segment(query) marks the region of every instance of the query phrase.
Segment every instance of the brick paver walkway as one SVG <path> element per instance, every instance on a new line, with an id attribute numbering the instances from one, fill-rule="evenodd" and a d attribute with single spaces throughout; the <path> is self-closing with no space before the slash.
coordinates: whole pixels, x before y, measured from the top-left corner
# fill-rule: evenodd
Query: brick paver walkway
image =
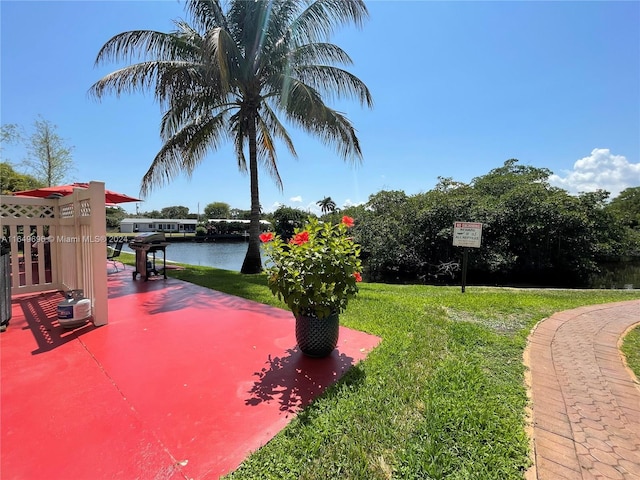
<path id="1" fill-rule="evenodd" d="M 527 479 L 640 479 L 640 386 L 625 365 L 617 344 L 625 331 L 640 321 L 640 300 L 584 307 L 558 313 L 543 321 L 532 331 L 525 356 L 528 366 L 533 409 L 533 435 L 535 466 L 528 472 Z"/>

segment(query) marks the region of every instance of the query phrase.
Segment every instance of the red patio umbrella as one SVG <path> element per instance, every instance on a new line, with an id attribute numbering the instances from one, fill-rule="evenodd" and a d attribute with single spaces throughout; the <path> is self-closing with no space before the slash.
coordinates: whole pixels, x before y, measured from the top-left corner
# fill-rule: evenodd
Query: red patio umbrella
<path id="1" fill-rule="evenodd" d="M 89 184 L 87 183 L 76 182 L 72 184 L 66 185 L 47 187 L 24 191 L 14 192 L 13 195 L 20 196 L 45 198 L 50 197 L 54 198 L 72 194 L 74 188 L 88 188 Z M 110 205 L 128 202 L 137 202 L 142 200 L 128 195 L 105 189 L 105 204 Z"/>

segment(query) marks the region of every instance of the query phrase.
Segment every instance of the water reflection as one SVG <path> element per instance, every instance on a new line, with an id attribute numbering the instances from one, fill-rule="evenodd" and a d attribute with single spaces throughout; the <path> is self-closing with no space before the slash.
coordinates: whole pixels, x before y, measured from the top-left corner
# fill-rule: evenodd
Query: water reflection
<path id="1" fill-rule="evenodd" d="M 221 242 L 211 243 L 178 242 L 170 244 L 167 248 L 167 259 L 175 262 L 199 266 L 207 266 L 234 271 L 240 271 L 248 246 L 248 242 L 235 242 L 225 243 Z M 640 261 L 635 260 L 601 265 L 601 273 L 592 277 L 590 283 L 590 288 L 640 288 Z M 126 244 L 122 251 L 132 252 Z M 267 265 L 267 260 L 263 254 L 263 266 Z"/>
<path id="2" fill-rule="evenodd" d="M 607 263 L 599 265 L 601 272 L 597 275 L 593 276 L 590 283 L 592 288 L 640 288 L 640 261 L 636 260 L 629 260 L 616 263 Z"/>
<path id="3" fill-rule="evenodd" d="M 248 246 L 248 242 L 238 242 L 224 243 L 220 242 L 212 243 L 176 242 L 169 245 L 166 250 L 167 260 L 180 263 L 199 266 L 206 266 L 235 271 L 240 271 Z M 132 253 L 132 250 L 127 246 L 122 250 Z"/>

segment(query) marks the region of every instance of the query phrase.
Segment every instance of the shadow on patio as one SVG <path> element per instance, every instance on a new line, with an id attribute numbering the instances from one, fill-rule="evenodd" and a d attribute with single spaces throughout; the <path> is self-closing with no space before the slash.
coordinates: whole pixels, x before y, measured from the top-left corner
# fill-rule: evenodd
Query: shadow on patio
<path id="1" fill-rule="evenodd" d="M 245 405 L 256 406 L 260 403 L 278 401 L 280 410 L 284 412 L 294 413 L 310 403 L 355 364 L 354 359 L 344 353 L 333 355 L 324 361 L 307 357 L 296 348 L 287 350 L 286 355 L 279 357 L 269 357 L 265 367 L 254 373 L 257 379 L 249 391 L 250 396 L 245 401 Z"/>
<path id="2" fill-rule="evenodd" d="M 308 359 L 295 348 L 294 320 L 290 312 L 238 298 L 174 279 L 132 280 L 130 269 L 109 276 L 109 324 L 96 328 L 90 325 L 69 333 L 56 325 L 55 305 L 64 298 L 59 292 L 27 296 L 13 300 L 13 317 L 6 332 L 0 336 L 2 368 L 2 444 L 0 471 L 2 478 L 88 478 L 214 479 L 235 469 L 249 453 L 269 441 L 299 411 L 338 379 L 377 345 L 380 338 L 341 327 L 338 349 L 326 359 Z"/>
<path id="3" fill-rule="evenodd" d="M 47 352 L 75 339 L 80 335 L 96 328 L 91 322 L 72 330 L 63 328 L 58 322 L 57 313 L 57 305 L 66 298 L 60 291 L 19 296 L 13 303 L 21 310 L 21 314 L 13 314 L 14 317 L 23 316 L 27 324 L 24 328 L 29 328 L 39 348 L 30 352 L 35 355 Z"/>

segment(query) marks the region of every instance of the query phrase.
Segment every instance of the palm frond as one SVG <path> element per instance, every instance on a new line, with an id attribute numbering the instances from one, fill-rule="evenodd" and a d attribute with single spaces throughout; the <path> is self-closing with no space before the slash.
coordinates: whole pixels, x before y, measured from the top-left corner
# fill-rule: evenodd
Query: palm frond
<path id="1" fill-rule="evenodd" d="M 156 187 L 163 186 L 181 173 L 191 176 L 196 167 L 200 164 L 209 150 L 216 150 L 227 137 L 228 112 L 224 111 L 217 115 L 207 118 L 199 118 L 179 131 L 172 137 L 165 142 L 142 179 L 140 193 L 144 198 Z"/>
<path id="2" fill-rule="evenodd" d="M 155 90 L 155 96 L 159 101 L 162 109 L 166 109 L 171 108 L 171 104 L 183 102 L 185 97 L 191 99 L 197 103 L 198 97 L 206 96 L 211 101 L 221 99 L 225 96 L 220 87 L 220 83 L 218 79 L 212 77 L 208 83 L 203 78 L 206 74 L 207 66 L 195 64 L 190 64 L 177 68 L 164 70 L 156 81 Z"/>
<path id="3" fill-rule="evenodd" d="M 368 17 L 368 10 L 363 0 L 315 0 L 290 24 L 290 31 L 293 38 L 295 38 L 298 44 L 312 43 L 325 40 L 333 34 L 336 28 L 348 23 L 354 23 L 357 27 L 361 27 L 363 23 Z"/>
<path id="4" fill-rule="evenodd" d="M 290 79 L 290 86 L 287 96 L 282 98 L 287 102 L 278 104 L 279 108 L 283 109 L 287 117 L 306 131 L 318 137 L 323 143 L 334 146 L 336 150 L 345 160 L 352 159 L 361 159 L 362 154 L 355 130 L 349 120 L 342 114 L 325 105 L 319 93 L 311 87 L 295 79 Z"/>
<path id="5" fill-rule="evenodd" d="M 316 90 L 324 93 L 332 98 L 346 97 L 347 98 L 356 98 L 362 106 L 373 107 L 373 99 L 366 85 L 359 78 L 345 70 L 333 66 L 317 65 L 296 66 L 294 74 L 301 81 L 312 87 Z"/>
<path id="6" fill-rule="evenodd" d="M 186 9 L 193 21 L 194 25 L 204 31 L 208 31 L 214 28 L 218 28 L 228 29 L 227 20 L 219 1 L 215 0 L 190 0 L 186 2 Z"/>
<path id="7" fill-rule="evenodd" d="M 242 53 L 238 48 L 233 39 L 226 30 L 219 28 L 214 28 L 207 33 L 206 38 L 205 49 L 207 53 L 207 64 L 206 77 L 207 83 L 213 80 L 219 84 L 221 90 L 227 93 L 233 90 L 241 87 L 237 80 L 240 76 L 242 57 Z"/>
<path id="8" fill-rule="evenodd" d="M 318 122 L 306 121 L 300 124 L 305 130 L 318 136 L 324 144 L 334 147 L 339 155 L 346 160 L 356 163 L 360 163 L 362 159 L 362 152 L 355 128 L 345 115 L 326 106 L 322 115 L 323 122 Z"/>
<path id="9" fill-rule="evenodd" d="M 298 156 L 292 140 L 283 124 L 281 123 L 276 114 L 267 102 L 265 100 L 262 105 L 260 112 L 260 119 L 274 136 L 284 142 L 293 157 L 297 158 Z"/>
<path id="10" fill-rule="evenodd" d="M 196 167 L 204 158 L 209 151 L 214 151 L 218 149 L 222 143 L 228 139 L 229 133 L 227 126 L 229 115 L 229 110 L 224 110 L 212 117 L 200 121 L 199 117 L 193 125 L 193 131 L 189 137 L 184 147 L 184 151 L 183 166 L 190 176 Z"/>
<path id="11" fill-rule="evenodd" d="M 257 139 L 258 157 L 267 172 L 272 178 L 280 190 L 283 190 L 283 184 L 277 166 L 277 156 L 273 137 L 270 128 L 261 117 L 258 117 L 257 122 Z"/>
<path id="12" fill-rule="evenodd" d="M 96 66 L 109 61 L 118 62 L 130 62 L 152 58 L 157 61 L 189 58 L 194 52 L 191 46 L 182 39 L 174 32 L 166 33 L 148 30 L 135 30 L 121 33 L 113 37 L 105 43 L 98 53 L 95 62 Z"/>
<path id="13" fill-rule="evenodd" d="M 188 95 L 177 96 L 173 97 L 168 108 L 163 115 L 160 126 L 160 134 L 162 139 L 167 140 L 174 136 L 181 129 L 195 118 L 199 118 L 211 116 L 212 112 L 220 112 L 224 111 L 228 112 L 237 107 L 237 104 L 233 102 L 218 104 L 214 110 L 206 100 L 209 98 L 205 92 L 198 98 Z"/>
<path id="14" fill-rule="evenodd" d="M 259 42 L 265 27 L 270 8 L 272 2 L 258 1 L 232 1 L 227 16 L 229 29 L 228 30 L 237 45 L 242 52 L 245 58 L 251 59 L 258 49 Z"/>
<path id="15" fill-rule="evenodd" d="M 123 93 L 141 92 L 152 88 L 162 74 L 163 71 L 176 70 L 190 66 L 190 64 L 182 61 L 148 61 L 131 65 L 115 71 L 107 75 L 92 85 L 89 90 L 89 94 L 97 98 L 101 98 L 108 93 L 113 93 L 118 97 Z"/>
<path id="16" fill-rule="evenodd" d="M 335 44 L 324 42 L 317 42 L 298 46 L 289 52 L 289 61 L 294 65 L 325 64 L 332 64 L 351 65 L 353 62 L 349 55 L 341 48 Z"/>
<path id="17" fill-rule="evenodd" d="M 270 28 L 269 33 L 274 42 L 278 42 L 281 41 L 283 34 L 289 32 L 291 24 L 300 13 L 308 4 L 308 0 L 276 0 L 272 2 L 272 14 L 274 21 L 278 21 L 278 25 L 271 25 Z M 274 26 L 284 32 L 277 36 L 277 31 L 273 29 Z"/>
<path id="18" fill-rule="evenodd" d="M 247 141 L 248 137 L 245 124 L 246 120 L 241 114 L 240 108 L 235 114 L 230 117 L 229 126 L 229 130 L 233 132 L 234 146 L 236 152 L 238 168 L 241 172 L 246 173 L 248 170 L 246 158 L 244 152 L 244 146 Z"/>
<path id="19" fill-rule="evenodd" d="M 203 37 L 199 31 L 184 20 L 174 20 L 173 23 L 179 29 L 171 33 L 177 43 L 182 42 L 184 47 L 191 47 L 184 50 L 186 51 L 180 53 L 191 52 L 195 58 L 199 58 L 203 42 Z"/>

